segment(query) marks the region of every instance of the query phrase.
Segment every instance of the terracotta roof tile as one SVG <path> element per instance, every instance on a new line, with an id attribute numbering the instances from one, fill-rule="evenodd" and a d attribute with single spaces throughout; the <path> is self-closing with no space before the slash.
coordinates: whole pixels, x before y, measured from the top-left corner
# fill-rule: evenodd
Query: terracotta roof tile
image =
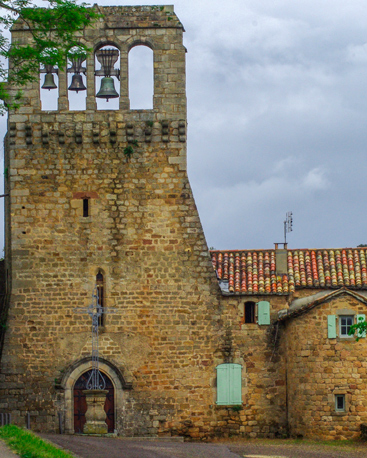
<path id="1" fill-rule="evenodd" d="M 287 259 L 287 274 L 277 275 L 275 250 L 211 251 L 212 264 L 217 273 L 218 279 L 224 281 L 228 281 L 228 289 L 230 293 L 245 294 L 287 294 L 301 288 L 313 288 L 318 289 L 347 287 L 351 289 L 367 289 L 367 248 L 350 249 L 288 250 Z"/>

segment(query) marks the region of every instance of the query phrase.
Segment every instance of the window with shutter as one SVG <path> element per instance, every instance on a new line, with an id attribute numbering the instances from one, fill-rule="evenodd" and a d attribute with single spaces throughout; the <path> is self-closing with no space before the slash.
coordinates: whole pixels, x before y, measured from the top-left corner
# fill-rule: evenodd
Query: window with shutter
<path id="1" fill-rule="evenodd" d="M 217 366 L 217 405 L 242 405 L 242 396 L 241 375 L 242 365 L 228 363 Z"/>
<path id="2" fill-rule="evenodd" d="M 258 303 L 258 324 L 261 325 L 270 325 L 270 303 L 267 301 L 261 301 L 259 302 Z"/>

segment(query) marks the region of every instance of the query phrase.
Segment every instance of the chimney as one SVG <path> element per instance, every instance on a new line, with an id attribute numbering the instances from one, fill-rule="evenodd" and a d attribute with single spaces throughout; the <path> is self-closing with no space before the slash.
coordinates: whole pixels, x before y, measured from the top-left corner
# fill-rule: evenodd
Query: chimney
<path id="1" fill-rule="evenodd" d="M 276 275 L 283 275 L 288 273 L 287 266 L 287 244 L 285 243 L 275 243 L 275 249 L 276 271 Z M 279 248 L 279 245 L 283 245 L 283 248 Z"/>

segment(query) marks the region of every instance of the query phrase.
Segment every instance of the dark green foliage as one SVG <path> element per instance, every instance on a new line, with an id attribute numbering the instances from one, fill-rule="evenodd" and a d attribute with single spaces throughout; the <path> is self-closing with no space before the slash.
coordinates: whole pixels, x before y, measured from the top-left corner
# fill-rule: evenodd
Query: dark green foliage
<path id="1" fill-rule="evenodd" d="M 125 147 L 123 151 L 128 161 L 129 161 L 134 152 L 132 145 L 138 147 L 138 143 L 137 140 L 133 140 L 129 146 Z"/>
<path id="2" fill-rule="evenodd" d="M 360 337 L 361 336 L 367 332 L 367 323 L 365 320 L 361 319 L 358 323 L 352 325 L 348 333 L 349 335 L 353 335 L 356 333 L 357 333 L 356 337 L 356 341 L 359 341 Z"/>
<path id="3" fill-rule="evenodd" d="M 48 0 L 48 8 L 35 8 L 30 0 L 0 0 L 0 56 L 11 60 L 12 64 L 9 72 L 4 66 L 0 66 L 0 99 L 5 101 L 5 108 L 9 102 L 9 97 L 7 89 L 8 83 L 18 88 L 37 78 L 40 67 L 44 65 L 51 65 L 55 67 L 64 68 L 66 63 L 68 51 L 74 47 L 81 49 L 78 39 L 73 36 L 75 32 L 82 29 L 99 16 L 92 8 L 87 8 L 85 4 L 77 5 L 75 0 Z M 9 28 L 18 21 L 25 23 L 32 35 L 32 44 L 25 44 L 14 42 L 10 45 L 9 41 L 3 35 L 5 29 Z M 22 95 L 20 89 L 11 103 L 14 108 L 20 102 Z M 80 51 L 75 54 L 88 51 L 84 49 Z"/>
<path id="4" fill-rule="evenodd" d="M 242 406 L 240 405 L 236 405 L 230 408 L 233 410 L 231 411 L 238 412 L 242 410 Z"/>

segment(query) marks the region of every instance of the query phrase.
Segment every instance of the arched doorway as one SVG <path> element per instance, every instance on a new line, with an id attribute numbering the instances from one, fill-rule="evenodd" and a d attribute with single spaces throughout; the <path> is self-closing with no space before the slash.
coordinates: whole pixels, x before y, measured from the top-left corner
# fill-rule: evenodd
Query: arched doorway
<path id="1" fill-rule="evenodd" d="M 82 433 L 84 425 L 86 421 L 85 417 L 85 413 L 87 409 L 86 398 L 83 392 L 86 388 L 86 384 L 91 374 L 91 370 L 86 371 L 77 380 L 74 386 L 74 433 Z M 106 383 L 106 390 L 108 390 L 105 403 L 106 421 L 109 433 L 113 433 L 115 429 L 115 420 L 114 397 L 114 387 L 111 380 L 106 374 L 102 374 Z"/>

